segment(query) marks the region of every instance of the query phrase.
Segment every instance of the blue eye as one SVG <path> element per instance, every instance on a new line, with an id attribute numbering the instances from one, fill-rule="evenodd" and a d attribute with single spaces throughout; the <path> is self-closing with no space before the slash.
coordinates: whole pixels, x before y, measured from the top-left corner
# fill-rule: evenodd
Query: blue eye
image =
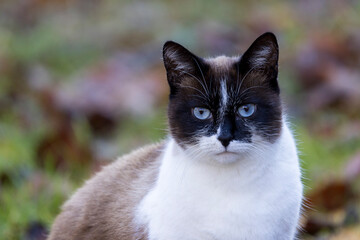
<path id="1" fill-rule="evenodd" d="M 209 119 L 211 117 L 211 113 L 209 109 L 199 107 L 195 107 L 194 109 L 193 107 L 193 115 L 198 119 L 202 120 Z"/>
<path id="2" fill-rule="evenodd" d="M 245 105 L 244 105 L 240 107 L 239 106 L 238 112 L 240 116 L 245 117 L 249 117 L 254 114 L 254 113 L 256 110 L 256 106 L 253 104 L 247 104 Z"/>

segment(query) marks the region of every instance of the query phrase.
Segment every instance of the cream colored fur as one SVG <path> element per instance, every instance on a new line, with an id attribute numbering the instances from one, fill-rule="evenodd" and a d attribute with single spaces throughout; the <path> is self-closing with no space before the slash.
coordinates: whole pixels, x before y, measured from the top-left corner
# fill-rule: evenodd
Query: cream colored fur
<path id="1" fill-rule="evenodd" d="M 134 213 L 137 206 L 143 198 L 152 187 L 156 181 L 160 163 L 160 157 L 164 143 L 152 145 L 137 150 L 132 153 L 121 158 L 106 167 L 92 178 L 67 201 L 62 208 L 62 211 L 53 224 L 48 240 L 84 240 L 107 239 L 122 240 L 147 239 L 146 234 L 146 226 L 137 225 L 133 225 Z"/>

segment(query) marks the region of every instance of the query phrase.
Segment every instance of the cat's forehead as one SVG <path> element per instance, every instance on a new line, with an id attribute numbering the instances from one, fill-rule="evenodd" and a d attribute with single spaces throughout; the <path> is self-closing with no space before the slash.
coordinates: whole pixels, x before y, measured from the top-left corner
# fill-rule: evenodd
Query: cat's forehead
<path id="1" fill-rule="evenodd" d="M 235 64 L 239 61 L 240 57 L 236 56 L 232 57 L 224 56 L 216 56 L 218 57 L 208 58 L 204 59 L 206 63 L 209 67 L 209 74 L 211 74 L 214 76 L 223 77 L 228 74 L 234 71 Z"/>
<path id="2" fill-rule="evenodd" d="M 227 70 L 237 62 L 238 62 L 240 58 L 241 57 L 237 56 L 230 57 L 222 55 L 220 56 L 208 58 L 205 58 L 205 62 L 207 63 L 214 68 L 217 68 Z"/>
<path id="3" fill-rule="evenodd" d="M 211 58 L 205 58 L 204 61 L 207 66 L 207 71 L 205 71 L 205 81 L 206 81 L 213 86 L 212 92 L 215 96 L 225 89 L 233 88 L 237 83 L 239 77 L 239 63 L 240 57 L 236 56 L 230 57 L 221 55 L 223 56 L 219 56 Z"/>

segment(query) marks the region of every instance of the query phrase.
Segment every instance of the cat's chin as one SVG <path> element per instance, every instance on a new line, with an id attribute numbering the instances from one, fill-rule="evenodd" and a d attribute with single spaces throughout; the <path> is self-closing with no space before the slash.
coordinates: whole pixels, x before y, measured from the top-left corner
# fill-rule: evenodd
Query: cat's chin
<path id="1" fill-rule="evenodd" d="M 240 156 L 243 154 L 234 152 L 227 151 L 223 151 L 223 152 L 218 153 L 213 156 L 213 160 L 217 162 L 217 163 L 224 164 L 229 164 L 234 163 L 241 160 L 242 157 Z"/>
<path id="2" fill-rule="evenodd" d="M 249 143 L 237 141 L 233 141 L 225 148 L 217 138 L 216 136 L 211 136 L 209 137 L 203 137 L 199 138 L 197 143 L 194 144 L 182 145 L 182 149 L 183 149 L 190 159 L 195 159 L 202 162 L 216 163 L 225 164 L 229 164 L 233 163 L 238 162 L 245 159 L 251 149 L 251 144 Z"/>

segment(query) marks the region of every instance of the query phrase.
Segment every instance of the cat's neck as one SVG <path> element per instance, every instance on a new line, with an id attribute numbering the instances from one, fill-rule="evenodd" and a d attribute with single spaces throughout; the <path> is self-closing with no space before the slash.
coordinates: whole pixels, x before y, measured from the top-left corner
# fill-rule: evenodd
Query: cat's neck
<path id="1" fill-rule="evenodd" d="M 239 160 L 231 163 L 222 163 L 214 161 L 209 161 L 209 159 L 195 159 L 187 154 L 185 150 L 180 146 L 176 142 L 173 138 L 169 137 L 167 145 L 164 151 L 158 180 L 170 183 L 174 184 L 195 181 L 216 181 L 216 184 L 235 183 L 237 190 L 242 185 L 246 186 L 260 179 L 264 179 L 264 175 L 272 175 L 274 170 L 276 176 L 279 167 L 292 168 L 298 167 L 297 159 L 294 160 L 292 156 L 296 155 L 296 147 L 291 133 L 284 119 L 280 137 L 269 147 L 265 147 L 256 151 L 251 151 L 251 154 L 239 155 Z M 173 181 L 168 182 L 167 179 L 173 179 Z"/>
<path id="2" fill-rule="evenodd" d="M 264 156 L 269 156 L 276 157 L 277 143 L 273 144 L 275 146 L 271 149 L 267 149 L 258 154 L 257 153 L 240 155 L 238 161 L 230 163 L 221 163 L 214 160 L 200 158 L 196 159 L 187 153 L 182 147 L 178 145 L 174 139 L 170 137 L 162 159 L 163 160 L 160 172 L 159 180 L 171 179 L 174 181 L 163 181 L 169 183 L 182 185 L 188 182 L 191 186 L 191 182 L 197 182 L 200 184 L 207 186 L 212 186 L 217 185 L 222 186 L 226 185 L 230 187 L 234 185 L 238 190 L 241 185 L 245 186 L 259 178 L 274 165 L 274 161 L 267 159 L 264 161 Z"/>

